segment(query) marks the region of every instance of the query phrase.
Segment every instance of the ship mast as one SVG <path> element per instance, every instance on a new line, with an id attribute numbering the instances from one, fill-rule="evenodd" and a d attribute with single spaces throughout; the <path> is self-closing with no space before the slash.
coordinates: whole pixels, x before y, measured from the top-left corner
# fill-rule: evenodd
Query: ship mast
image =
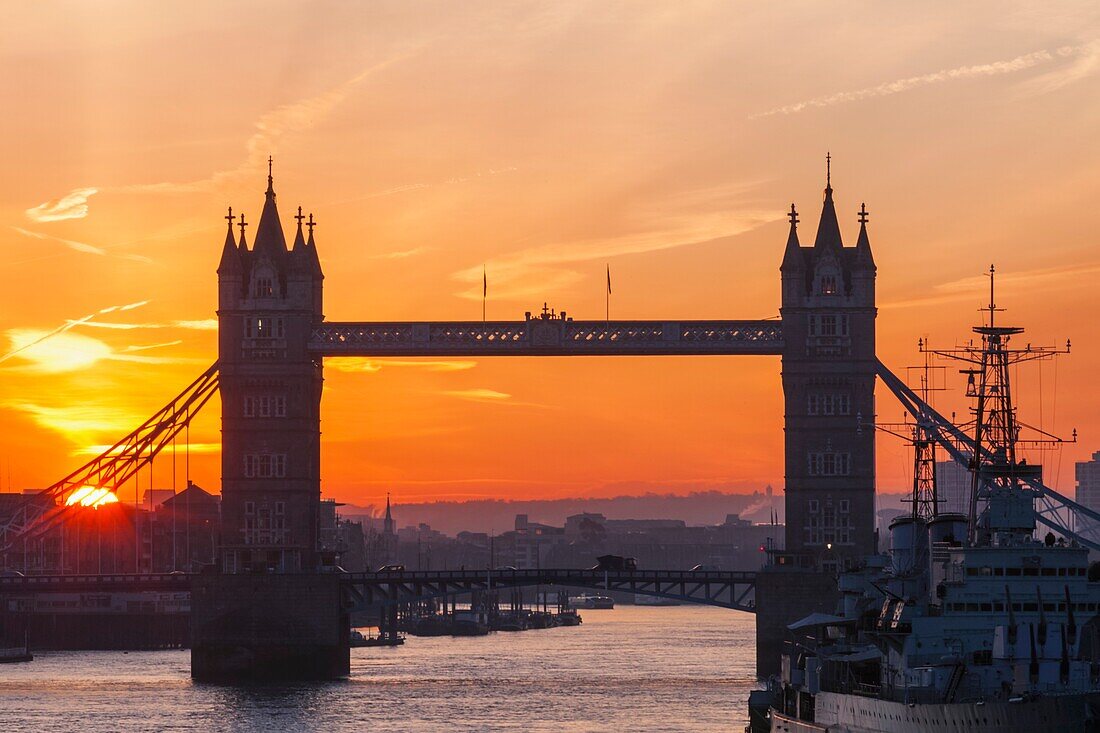
<path id="1" fill-rule="evenodd" d="M 1035 528 L 1034 501 L 1037 493 L 1027 482 L 1042 482 L 1041 466 L 1019 459 L 1018 450 L 1023 443 L 1038 448 L 1063 442 L 1055 436 L 1019 422 L 1013 398 L 1010 367 L 1025 362 L 1049 359 L 1069 351 L 1069 342 L 1064 349 L 1027 345 L 1021 348 L 1011 346 L 1012 339 L 1025 331 L 1020 327 L 996 325 L 996 313 L 1004 311 L 995 304 L 995 267 L 989 269 L 989 304 L 981 310 L 988 315 L 986 324 L 972 328 L 981 341 L 949 349 L 933 349 L 922 343 L 921 350 L 930 354 L 960 362 L 964 365 L 959 372 L 967 377 L 966 396 L 972 400 L 970 425 L 972 437 L 970 444 L 962 446 L 970 456 L 971 487 L 968 506 L 969 540 L 971 544 L 987 544 L 996 534 L 1030 535 Z M 1036 438 L 1021 440 L 1021 429 L 1025 427 L 1038 433 Z"/>

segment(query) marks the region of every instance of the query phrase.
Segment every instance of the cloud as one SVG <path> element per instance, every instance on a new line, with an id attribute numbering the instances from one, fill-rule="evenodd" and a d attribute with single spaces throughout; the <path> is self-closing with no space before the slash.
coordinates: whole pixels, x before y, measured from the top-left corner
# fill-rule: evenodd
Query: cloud
<path id="1" fill-rule="evenodd" d="M 375 359 L 363 357 L 330 357 L 325 359 L 325 366 L 341 372 L 354 373 L 374 373 L 388 367 L 403 368 L 418 368 L 434 372 L 444 372 L 468 370 L 473 368 L 477 365 L 477 361 L 459 360 L 409 360 Z"/>
<path id="2" fill-rule="evenodd" d="M 28 401 L 13 400 L 3 403 L 4 407 L 28 414 L 39 426 L 61 434 L 75 443 L 80 444 L 92 443 L 106 435 L 123 435 L 128 433 L 145 418 L 135 413 L 126 411 L 110 405 L 84 402 L 57 407 L 43 405 Z"/>
<path id="3" fill-rule="evenodd" d="M 25 211 L 26 218 L 39 223 L 83 218 L 87 216 L 89 210 L 88 199 L 93 195 L 98 193 L 98 189 L 93 187 L 76 188 L 61 198 L 40 204 Z"/>
<path id="4" fill-rule="evenodd" d="M 58 242 L 75 251 L 100 256 L 110 256 L 128 260 L 146 263 L 153 262 L 149 257 L 133 254 L 114 254 L 101 247 L 74 240 L 66 239 L 28 230 L 13 225 L 12 229 L 25 236 L 41 240 Z"/>
<path id="5" fill-rule="evenodd" d="M 152 322 L 138 323 L 91 321 L 81 321 L 74 324 L 82 327 L 115 330 L 164 329 L 178 328 L 182 329 L 208 331 L 215 331 L 219 328 L 217 319 L 202 319 L 200 320 L 176 320 L 165 322 Z"/>
<path id="6" fill-rule="evenodd" d="M 498 402 L 511 399 L 512 395 L 505 393 L 485 388 L 471 388 L 473 389 L 443 391 L 442 394 L 460 399 L 478 402 Z"/>
<path id="7" fill-rule="evenodd" d="M 78 456 L 99 456 L 109 451 L 114 447 L 113 444 L 91 444 L 79 448 L 73 451 L 71 455 Z M 220 443 L 208 442 L 195 442 L 193 441 L 187 444 L 187 448 L 188 452 L 193 453 L 210 454 L 220 452 L 222 446 Z M 122 451 L 121 447 L 112 452 L 116 455 Z M 180 448 L 181 453 L 184 448 Z"/>
<path id="8" fill-rule="evenodd" d="M 73 333 L 51 333 L 35 329 L 12 329 L 7 332 L 12 348 L 10 355 L 17 355 L 33 364 L 36 370 L 45 373 L 58 373 L 80 370 L 91 366 L 102 359 L 110 356 L 112 351 L 109 345 L 97 339 Z"/>
<path id="9" fill-rule="evenodd" d="M 0 358 L 1 364 L 13 357 L 40 345 L 47 340 L 65 333 L 75 327 L 91 321 L 98 315 L 105 315 L 117 311 L 125 311 L 134 309 L 145 305 L 149 301 L 140 301 L 132 304 L 108 306 L 96 312 L 74 320 L 68 320 L 62 325 L 50 331 L 40 331 L 28 329 L 14 329 L 18 333 L 23 332 L 18 343 L 12 335 L 13 331 L 8 331 L 12 341 L 12 348 Z M 34 335 L 27 336 L 32 330 Z M 96 341 L 94 338 L 89 341 Z"/>
<path id="10" fill-rule="evenodd" d="M 188 193 L 215 190 L 227 183 L 252 177 L 266 166 L 268 156 L 279 152 L 283 139 L 292 134 L 305 131 L 318 125 L 352 94 L 359 85 L 373 75 L 411 56 L 414 50 L 409 50 L 372 65 L 349 79 L 319 94 L 280 106 L 262 115 L 254 124 L 254 131 L 245 142 L 245 158 L 237 167 L 215 172 L 205 178 L 188 182 L 164 182 L 123 186 L 119 190 L 156 193 Z"/>
<path id="11" fill-rule="evenodd" d="M 1011 272 L 997 272 L 996 283 L 998 288 L 1012 288 L 1024 285 L 1031 292 L 1069 287 L 1075 284 L 1087 284 L 1092 282 L 1096 274 L 1100 272 L 1100 261 L 1078 265 L 1053 267 Z M 921 297 L 880 303 L 879 308 L 899 308 L 971 300 L 978 298 L 980 302 L 988 300 L 989 276 L 983 274 L 958 279 L 934 285 L 931 294 Z"/>
<path id="12" fill-rule="evenodd" d="M 163 348 L 182 344 L 183 340 L 176 340 L 172 341 L 147 345 L 134 345 L 128 346 L 123 349 L 123 353 L 129 353 L 145 351 L 153 349 Z"/>
<path id="13" fill-rule="evenodd" d="M 378 254 L 371 257 L 375 259 L 403 259 L 419 255 L 429 251 L 433 248 L 425 246 L 419 246 L 411 249 Z"/>
<path id="14" fill-rule="evenodd" d="M 324 120 L 366 79 L 392 65 L 408 58 L 415 52 L 413 48 L 365 68 L 360 73 L 320 94 L 280 106 L 262 115 L 254 124 L 254 131 L 245 142 L 245 159 L 236 167 L 214 172 L 206 178 L 185 182 L 161 182 L 123 185 L 107 188 L 86 187 L 75 189 L 59 199 L 47 202 L 26 210 L 27 217 L 36 222 L 44 222 L 86 217 L 89 211 L 88 197 L 101 191 L 111 191 L 159 193 L 190 193 L 216 190 L 228 183 L 252 177 L 265 166 L 268 156 L 278 153 L 283 139 L 289 135 L 310 129 Z"/>
<path id="15" fill-rule="evenodd" d="M 748 119 L 754 119 L 776 115 L 789 115 L 809 109 L 827 107 L 839 104 L 892 95 L 935 84 L 963 79 L 988 77 L 1014 73 L 1053 61 L 1056 57 L 1074 53 L 1074 49 L 1061 49 L 1054 53 L 1042 50 L 1019 56 L 1009 60 L 976 65 L 964 66 L 896 80 L 853 91 L 839 92 L 778 107 L 753 115 Z"/>
<path id="16" fill-rule="evenodd" d="M 149 345 L 128 346 L 119 351 L 101 340 L 71 332 L 50 332 L 37 329 L 12 329 L 6 332 L 13 347 L 8 356 L 16 356 L 28 362 L 28 368 L 39 373 L 59 373 L 79 371 L 90 367 L 103 360 L 108 360 L 150 364 L 206 364 L 206 359 L 179 357 L 151 356 L 140 353 L 150 349 L 170 347 L 183 342 L 178 341 Z"/>
<path id="17" fill-rule="evenodd" d="M 489 260 L 484 266 L 487 276 L 489 297 L 496 299 L 522 299 L 564 289 L 584 279 L 583 274 L 565 266 L 585 262 L 602 261 L 619 256 L 645 253 L 695 245 L 742 234 L 784 217 L 780 211 L 731 208 L 728 199 L 731 190 L 724 188 L 714 190 L 689 192 L 676 199 L 666 199 L 664 211 L 648 210 L 636 220 L 625 224 L 638 231 L 612 237 L 546 244 Z M 483 265 L 479 264 L 452 274 L 452 278 L 470 286 L 457 294 L 461 298 L 480 300 L 482 296 Z"/>
<path id="18" fill-rule="evenodd" d="M 1056 91 L 1093 75 L 1100 71 L 1100 40 L 1095 40 L 1078 47 L 1062 47 L 1057 50 L 1057 55 L 1064 58 L 1073 57 L 1071 62 L 1059 68 L 1042 74 L 1024 83 L 1021 88 L 1025 93 L 1040 94 Z"/>

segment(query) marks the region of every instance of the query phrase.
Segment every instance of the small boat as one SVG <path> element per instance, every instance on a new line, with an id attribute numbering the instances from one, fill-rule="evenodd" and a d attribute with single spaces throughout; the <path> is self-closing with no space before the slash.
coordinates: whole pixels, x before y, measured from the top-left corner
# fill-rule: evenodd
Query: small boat
<path id="1" fill-rule="evenodd" d="M 558 614 L 558 619 L 561 626 L 576 626 L 582 624 L 582 617 L 574 610 L 563 610 Z"/>
<path id="2" fill-rule="evenodd" d="M 29 651 L 29 647 L 26 638 L 23 645 L 14 647 L 0 648 L 0 663 L 14 663 L 29 662 L 33 660 L 33 656 Z"/>
<path id="3" fill-rule="evenodd" d="M 594 595 L 580 595 L 570 600 L 570 605 L 576 608 L 593 609 L 605 610 L 614 608 L 614 599 L 608 596 Z"/>
<path id="4" fill-rule="evenodd" d="M 679 600 L 643 594 L 635 594 L 634 599 L 635 606 L 649 606 L 658 607 L 677 606 L 682 605 Z"/>
<path id="5" fill-rule="evenodd" d="M 372 636 L 365 636 L 357 630 L 353 629 L 350 631 L 349 644 L 352 648 L 359 647 L 397 646 L 405 643 L 404 637 L 396 635 L 388 637 L 380 635 L 376 637 Z"/>

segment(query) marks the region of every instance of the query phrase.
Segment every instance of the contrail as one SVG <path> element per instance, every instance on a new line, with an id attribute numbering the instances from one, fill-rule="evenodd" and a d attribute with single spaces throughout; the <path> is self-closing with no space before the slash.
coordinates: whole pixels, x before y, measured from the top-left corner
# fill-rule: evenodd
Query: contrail
<path id="1" fill-rule="evenodd" d="M 826 107 L 866 99 L 896 94 L 920 87 L 953 80 L 1001 75 L 1021 71 L 1054 60 L 1055 54 L 1045 50 L 1019 56 L 1010 60 L 954 68 L 888 82 L 859 90 L 835 93 L 779 107 L 753 115 L 749 119 L 797 113 L 808 109 Z M 1056 55 L 1067 56 L 1065 49 L 1060 49 Z"/>
<path id="2" fill-rule="evenodd" d="M 144 305 L 149 301 L 140 301 L 135 303 L 119 306 L 110 306 L 78 319 L 68 320 L 64 324 L 45 334 L 37 339 L 12 350 L 0 357 L 0 364 L 24 351 L 37 345 L 55 336 L 63 333 L 79 325 L 89 322 L 97 316 L 118 311 L 130 310 Z"/>

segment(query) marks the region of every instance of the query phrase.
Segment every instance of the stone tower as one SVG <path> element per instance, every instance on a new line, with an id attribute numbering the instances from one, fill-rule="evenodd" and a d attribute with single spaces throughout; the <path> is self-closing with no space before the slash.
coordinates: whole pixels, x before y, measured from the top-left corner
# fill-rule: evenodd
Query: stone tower
<path id="1" fill-rule="evenodd" d="M 855 247 L 844 247 L 834 205 L 831 175 L 827 175 L 823 206 L 813 247 L 801 247 L 798 237 L 798 219 L 792 203 L 790 231 L 781 267 L 784 346 L 782 372 L 785 408 L 786 550 L 815 555 L 826 569 L 840 568 L 847 560 L 875 552 L 875 464 L 873 419 L 875 414 L 875 267 L 869 242 L 865 206 L 859 212 L 860 231 Z"/>
<path id="2" fill-rule="evenodd" d="M 320 489 L 319 411 L 322 386 L 321 357 L 311 357 L 307 348 L 312 329 L 323 320 L 322 292 L 323 276 L 313 236 L 311 214 L 308 239 L 304 238 L 300 206 L 295 241 L 288 250 L 279 218 L 269 161 L 268 186 L 252 249 L 247 247 L 244 216 L 240 216 L 240 242 L 234 240 L 232 209 L 219 268 L 219 356 L 222 411 L 222 522 L 220 555 L 223 572 L 292 572 L 313 570 L 318 564 L 317 548 Z"/>

